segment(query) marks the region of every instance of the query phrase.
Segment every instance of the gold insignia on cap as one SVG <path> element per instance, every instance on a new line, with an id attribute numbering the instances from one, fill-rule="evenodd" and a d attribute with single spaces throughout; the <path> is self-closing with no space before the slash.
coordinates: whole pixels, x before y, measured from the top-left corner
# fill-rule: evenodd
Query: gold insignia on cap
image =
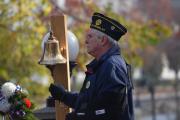
<path id="1" fill-rule="evenodd" d="M 96 21 L 96 25 L 98 26 L 103 22 L 101 21 L 103 20 L 99 19 L 97 20 Z"/>
<path id="2" fill-rule="evenodd" d="M 114 30 L 115 28 L 115 26 L 111 26 L 111 30 Z"/>

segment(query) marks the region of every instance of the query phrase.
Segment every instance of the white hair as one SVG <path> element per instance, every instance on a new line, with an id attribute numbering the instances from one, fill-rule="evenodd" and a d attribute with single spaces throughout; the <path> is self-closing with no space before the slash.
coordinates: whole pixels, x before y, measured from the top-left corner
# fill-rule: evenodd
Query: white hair
<path id="1" fill-rule="evenodd" d="M 99 36 L 97 37 L 101 37 L 106 36 L 108 39 L 109 44 L 110 43 L 112 47 L 115 46 L 119 46 L 119 45 L 118 41 L 117 41 L 111 37 L 102 32 L 95 29 L 92 30 Z"/>

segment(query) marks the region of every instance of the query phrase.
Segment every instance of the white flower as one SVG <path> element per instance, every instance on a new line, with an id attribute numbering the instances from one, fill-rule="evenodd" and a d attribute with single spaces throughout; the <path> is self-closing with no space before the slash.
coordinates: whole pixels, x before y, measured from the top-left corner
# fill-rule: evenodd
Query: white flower
<path id="1" fill-rule="evenodd" d="M 1 88 L 2 95 L 7 98 L 8 98 L 14 94 L 16 89 L 16 85 L 10 82 L 7 82 L 3 84 Z"/>
<path id="2" fill-rule="evenodd" d="M 0 111 L 4 113 L 8 112 L 10 110 L 10 106 L 11 106 L 8 101 L 7 98 L 3 97 L 1 97 L 0 100 Z"/>

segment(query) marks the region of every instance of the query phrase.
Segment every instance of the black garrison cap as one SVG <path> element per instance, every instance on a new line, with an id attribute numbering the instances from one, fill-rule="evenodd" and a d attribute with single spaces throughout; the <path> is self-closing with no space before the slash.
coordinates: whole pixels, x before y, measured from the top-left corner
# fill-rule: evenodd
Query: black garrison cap
<path id="1" fill-rule="evenodd" d="M 120 23 L 113 19 L 103 15 L 104 14 L 98 13 L 94 13 L 92 17 L 92 19 L 90 27 L 91 28 L 95 29 L 104 33 L 111 37 L 117 41 L 127 32 L 127 29 L 122 25 Z"/>

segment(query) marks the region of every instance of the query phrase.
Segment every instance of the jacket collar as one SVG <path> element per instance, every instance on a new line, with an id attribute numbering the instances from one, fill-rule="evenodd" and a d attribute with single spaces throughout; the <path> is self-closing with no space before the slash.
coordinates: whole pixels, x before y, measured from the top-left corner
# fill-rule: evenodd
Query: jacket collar
<path id="1" fill-rule="evenodd" d="M 93 59 L 87 66 L 86 64 L 87 72 L 85 73 L 93 73 L 98 69 L 95 69 L 99 66 L 106 60 L 111 56 L 114 55 L 120 55 L 120 47 L 118 46 L 114 46 L 112 47 L 105 53 L 101 56 L 99 60 Z"/>

